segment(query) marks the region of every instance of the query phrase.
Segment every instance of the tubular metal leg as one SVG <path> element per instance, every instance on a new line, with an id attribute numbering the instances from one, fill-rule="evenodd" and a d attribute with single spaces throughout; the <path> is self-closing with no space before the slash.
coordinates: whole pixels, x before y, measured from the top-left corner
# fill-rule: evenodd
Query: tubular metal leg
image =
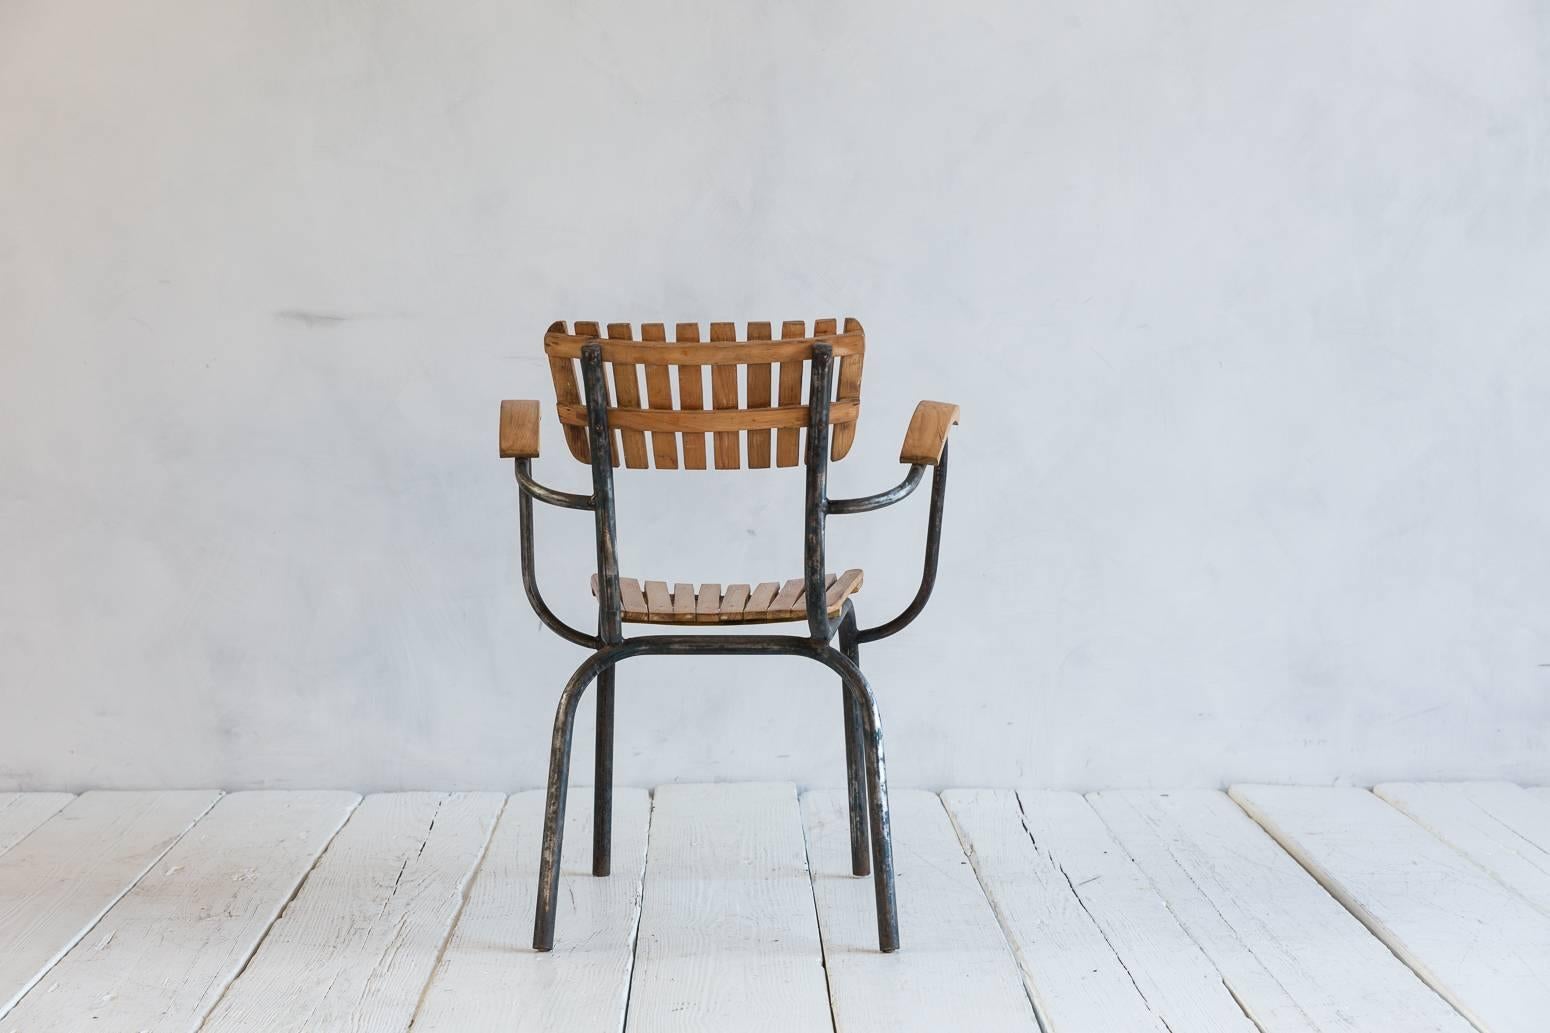
<path id="1" fill-rule="evenodd" d="M 864 748 L 860 707 L 842 680 L 842 703 L 843 707 L 852 872 L 856 877 L 870 874 L 866 778 L 866 752 Z M 853 610 L 848 603 L 839 627 L 839 642 L 842 653 L 859 667 L 859 645 L 856 640 L 857 624 Z"/>
<path id="2" fill-rule="evenodd" d="M 602 670 L 612 667 L 618 658 L 600 659 L 602 653 L 595 653 L 581 665 L 566 684 L 558 704 L 552 736 L 545 811 L 545 819 L 534 923 L 533 946 L 536 951 L 552 951 L 555 929 L 555 916 L 562 845 L 571 746 L 577 708 L 584 689 Z"/>
<path id="3" fill-rule="evenodd" d="M 611 829 L 613 770 L 615 679 L 616 667 L 610 666 L 598 675 L 597 686 L 595 768 L 593 813 L 593 849 L 592 874 L 596 877 L 609 876 L 611 865 Z"/>
<path id="4" fill-rule="evenodd" d="M 844 665 L 832 664 L 842 675 L 861 712 L 866 751 L 870 830 L 875 901 L 880 952 L 889 953 L 899 950 L 899 936 L 883 743 L 880 716 L 873 694 L 865 677 L 854 663 L 845 658 Z"/>

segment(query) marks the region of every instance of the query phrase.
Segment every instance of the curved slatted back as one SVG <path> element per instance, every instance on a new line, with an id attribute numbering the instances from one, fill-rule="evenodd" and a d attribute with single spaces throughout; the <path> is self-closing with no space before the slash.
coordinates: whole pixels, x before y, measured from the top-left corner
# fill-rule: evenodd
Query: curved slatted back
<path id="1" fill-rule="evenodd" d="M 613 464 L 642 469 L 707 469 L 706 434 L 711 435 L 711 455 L 718 470 L 742 467 L 744 434 L 748 467 L 797 466 L 803 459 L 802 436 L 810 415 L 804 398 L 809 378 L 806 366 L 816 340 L 830 344 L 835 358 L 835 397 L 831 402 L 831 460 L 843 459 L 853 443 L 858 416 L 865 341 L 860 322 L 846 317 L 841 331 L 835 319 L 816 320 L 810 337 L 803 321 L 785 321 L 776 340 L 770 323 L 749 322 L 744 340 L 739 340 L 735 323 L 711 323 L 705 340 L 697 323 L 677 323 L 670 342 L 663 323 L 642 324 L 636 338 L 629 323 L 608 323 L 605 335 L 595 322 L 577 321 L 569 332 L 564 321 L 552 324 L 545 336 L 545 348 L 554 381 L 558 411 L 570 453 L 581 462 L 590 462 L 579 363 L 582 346 L 598 340 L 611 385 L 608 418 L 613 444 Z"/>

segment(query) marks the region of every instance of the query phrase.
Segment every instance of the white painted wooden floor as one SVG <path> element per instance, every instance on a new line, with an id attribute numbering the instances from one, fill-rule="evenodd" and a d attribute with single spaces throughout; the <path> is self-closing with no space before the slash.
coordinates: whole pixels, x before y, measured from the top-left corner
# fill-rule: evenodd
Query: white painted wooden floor
<path id="1" fill-rule="evenodd" d="M 903 951 L 877 954 L 870 880 L 850 878 L 843 795 L 776 784 L 675 785 L 616 793 L 614 876 L 589 877 L 589 794 L 573 791 L 556 951 L 542 956 L 528 949 L 542 809 L 541 792 L 356 796 L 346 792 L 107 792 L 0 795 L 0 1033 L 183 1031 L 638 1031 L 1153 1033 L 1543 1033 L 1550 1028 L 1550 792 L 1497 783 L 1384 785 L 1368 790 L 1245 786 L 1219 792 L 896 791 L 892 799 Z"/>

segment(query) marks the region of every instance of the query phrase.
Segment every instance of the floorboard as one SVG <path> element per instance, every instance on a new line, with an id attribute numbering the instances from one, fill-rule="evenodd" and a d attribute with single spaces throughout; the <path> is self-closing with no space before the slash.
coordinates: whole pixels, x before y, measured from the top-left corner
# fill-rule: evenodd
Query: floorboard
<path id="1" fill-rule="evenodd" d="M 1550 801 L 1543 801 L 1524 789 L 1507 782 L 1472 782 L 1468 783 L 1392 783 L 1376 786 L 1373 793 L 1410 817 L 1428 831 L 1473 860 L 1504 885 L 1514 890 L 1543 912 L 1550 916 Z"/>
<path id="2" fill-rule="evenodd" d="M 1222 976 L 1232 994 L 1265 1033 L 1468 1033 L 1469 1025 L 1401 963 L 1221 791 L 1197 790 L 1169 792 L 1106 792 L 1089 795 L 1088 800 Z"/>
<path id="3" fill-rule="evenodd" d="M 316 1030 L 348 1030 L 354 1033 L 400 1033 L 408 1029 L 428 979 L 463 904 L 463 894 L 486 847 L 505 798 L 503 794 L 402 793 L 367 796 L 333 840 L 296 897 L 275 922 L 255 955 L 202 1027 L 205 1033 L 305 1033 Z"/>
<path id="4" fill-rule="evenodd" d="M 92 792 L 82 795 L 0 857 L 0 1015 L 5 1015 L 56 961 L 69 951 L 221 795 L 213 791 L 186 792 Z"/>
<path id="5" fill-rule="evenodd" d="M 1550 1010 L 1550 920 L 1470 860 L 1364 789 L 1274 786 L 1234 786 L 1232 797 L 1400 958 L 1485 1033 L 1543 1033 Z"/>
<path id="6" fill-rule="evenodd" d="M 67 793 L 0 793 L 0 854 L 6 852 L 74 799 L 74 795 Z"/>
<path id="7" fill-rule="evenodd" d="M 1163 1033 L 1252 1033 L 1254 1029 L 1210 965 L 1117 848 L 1104 826 L 1079 795 L 1071 793 L 1025 793 L 1023 803 L 1011 791 L 959 790 L 942 794 L 1021 965 L 1025 981 L 1046 1033 L 1100 1033 L 1119 1029 Z"/>
<path id="8" fill-rule="evenodd" d="M 656 789 L 636 960 L 626 1028 L 634 1033 L 815 1033 L 832 1029 L 819 937 L 796 794 L 790 784 L 665 785 Z"/>
<path id="9" fill-rule="evenodd" d="M 902 951 L 886 956 L 877 950 L 876 910 L 872 879 L 851 875 L 847 799 L 843 790 L 807 792 L 800 800 L 836 1033 L 902 1033 L 964 1029 L 984 1033 L 1038 1033 L 1038 1027 L 1014 959 L 939 799 L 927 791 L 897 791 L 890 795 Z"/>
<path id="10" fill-rule="evenodd" d="M 4 1028 L 33 1033 L 79 1033 L 86 1029 L 110 1031 L 182 1031 L 195 1029 L 248 958 L 359 797 L 346 792 L 244 792 L 225 796 L 157 862 L 6 1016 Z"/>
<path id="11" fill-rule="evenodd" d="M 591 791 L 578 787 L 570 790 L 554 951 L 540 954 L 530 949 L 545 796 L 542 790 L 519 793 L 510 799 L 491 840 L 461 916 L 432 979 L 413 1029 L 415 1033 L 464 1033 L 486 1029 L 512 1033 L 617 1033 L 622 1030 L 632 968 L 651 802 L 644 789 L 615 789 L 614 799 L 612 874 L 602 879 L 591 876 Z"/>

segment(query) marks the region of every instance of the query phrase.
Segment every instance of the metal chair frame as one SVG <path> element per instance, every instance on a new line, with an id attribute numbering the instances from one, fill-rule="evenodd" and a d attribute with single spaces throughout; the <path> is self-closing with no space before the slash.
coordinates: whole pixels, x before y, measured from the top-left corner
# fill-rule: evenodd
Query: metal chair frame
<path id="1" fill-rule="evenodd" d="M 831 618 L 825 604 L 826 517 L 871 512 L 909 498 L 923 479 L 925 463 L 913 462 L 902 482 L 886 491 L 851 499 L 827 498 L 833 354 L 822 340 L 812 345 L 806 448 L 804 572 L 808 635 L 770 634 L 699 635 L 673 634 L 624 635 L 616 547 L 617 531 L 607 388 L 600 342 L 592 340 L 582 347 L 581 357 L 593 491 L 590 496 L 558 491 L 533 480 L 530 458 L 516 457 L 522 576 L 525 593 L 540 621 L 564 639 L 595 651 L 575 670 L 561 693 L 553 726 L 533 940 L 534 950 L 549 951 L 553 945 L 571 750 L 578 705 L 588 685 L 597 681 L 592 875 L 607 876 L 610 870 L 616 664 L 637 655 L 791 655 L 808 657 L 832 669 L 842 681 L 852 872 L 873 877 L 880 951 L 897 951 L 899 939 L 882 729 L 876 698 L 860 666 L 860 644 L 887 638 L 909 625 L 927 604 L 936 580 L 948 464 L 946 442 L 933 469 L 922 578 L 912 602 L 894 618 L 875 627 L 859 628 L 852 600 L 846 599 L 838 619 Z M 534 569 L 533 500 L 563 508 L 592 511 L 595 521 L 598 587 L 598 633 L 589 634 L 561 622 L 541 597 Z"/>

